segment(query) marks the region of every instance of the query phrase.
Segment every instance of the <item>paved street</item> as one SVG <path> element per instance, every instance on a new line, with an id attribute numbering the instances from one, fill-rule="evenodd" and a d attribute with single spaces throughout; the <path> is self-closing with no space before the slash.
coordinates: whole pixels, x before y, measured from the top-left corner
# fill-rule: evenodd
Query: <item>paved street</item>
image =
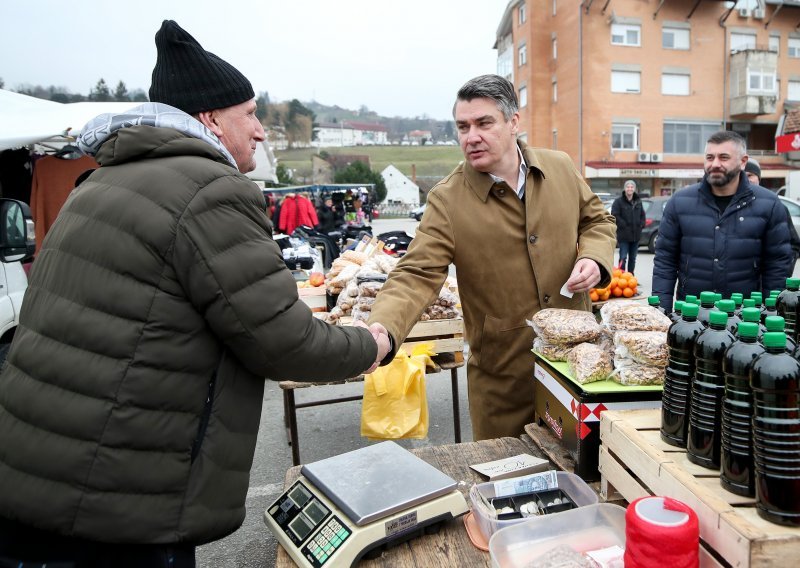
<path id="1" fill-rule="evenodd" d="M 263 511 L 281 492 L 286 471 L 291 467 L 291 450 L 287 443 L 283 420 L 282 392 L 276 383 L 268 382 L 266 386 L 258 444 L 254 460 L 247 503 L 247 517 L 242 528 L 226 539 L 201 547 L 198 552 L 198 566 L 202 568 L 264 568 L 273 566 L 277 544 L 262 522 Z M 306 463 L 362 447 L 370 443 L 360 436 L 360 402 L 355 401 L 298 410 L 299 433 L 301 460 Z M 427 439 L 399 442 L 406 447 L 453 443 L 452 405 L 449 372 L 427 376 L 428 396 L 430 411 L 430 431 Z M 296 398 L 298 402 L 324 398 L 335 398 L 361 394 L 363 387 L 362 383 L 296 390 Z M 651 292 L 653 255 L 640 248 L 635 272 L 638 279 L 641 293 L 647 294 Z M 461 408 L 462 440 L 471 441 L 471 430 L 467 407 L 465 368 L 459 369 L 459 389 Z M 375 234 L 393 230 L 404 230 L 413 236 L 417 223 L 409 219 L 377 220 L 372 225 Z"/>

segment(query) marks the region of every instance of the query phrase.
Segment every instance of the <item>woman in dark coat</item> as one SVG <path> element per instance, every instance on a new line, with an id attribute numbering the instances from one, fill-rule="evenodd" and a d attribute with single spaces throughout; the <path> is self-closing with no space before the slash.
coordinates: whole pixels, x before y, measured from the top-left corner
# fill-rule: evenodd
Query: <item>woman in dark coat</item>
<path id="1" fill-rule="evenodd" d="M 645 214 L 641 200 L 636 192 L 636 183 L 632 180 L 627 180 L 624 185 L 623 194 L 613 202 L 611 213 L 616 218 L 617 232 L 617 241 L 620 251 L 620 268 L 634 274 L 635 263 L 642 231 L 645 225 Z"/>

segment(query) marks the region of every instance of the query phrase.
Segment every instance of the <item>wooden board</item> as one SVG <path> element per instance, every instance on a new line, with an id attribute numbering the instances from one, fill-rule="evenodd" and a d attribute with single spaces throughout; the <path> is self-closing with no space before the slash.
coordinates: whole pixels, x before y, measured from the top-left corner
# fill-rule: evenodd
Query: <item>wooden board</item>
<path id="1" fill-rule="evenodd" d="M 600 466 L 602 491 L 609 493 L 619 492 L 628 502 L 647 494 L 667 496 L 683 501 L 696 512 L 699 520 L 701 541 L 730 566 L 737 567 L 776 566 L 787 565 L 787 559 L 796 559 L 800 553 L 800 530 L 770 523 L 760 518 L 755 511 L 754 499 L 738 496 L 723 489 L 719 482 L 719 472 L 697 466 L 686 460 L 686 451 L 666 444 L 660 440 L 660 410 L 606 411 L 600 415 Z M 704 550 L 704 565 L 712 566 L 725 565 L 717 562 Z"/>

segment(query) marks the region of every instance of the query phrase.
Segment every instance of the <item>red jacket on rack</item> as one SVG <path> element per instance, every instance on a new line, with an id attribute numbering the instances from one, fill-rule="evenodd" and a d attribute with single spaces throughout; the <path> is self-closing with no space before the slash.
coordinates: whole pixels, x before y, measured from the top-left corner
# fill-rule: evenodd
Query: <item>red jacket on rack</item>
<path id="1" fill-rule="evenodd" d="M 290 235 L 299 225 L 307 225 L 315 228 L 319 223 L 315 208 L 311 202 L 306 197 L 291 194 L 286 196 L 281 206 L 279 224 L 279 230 L 283 233 Z"/>

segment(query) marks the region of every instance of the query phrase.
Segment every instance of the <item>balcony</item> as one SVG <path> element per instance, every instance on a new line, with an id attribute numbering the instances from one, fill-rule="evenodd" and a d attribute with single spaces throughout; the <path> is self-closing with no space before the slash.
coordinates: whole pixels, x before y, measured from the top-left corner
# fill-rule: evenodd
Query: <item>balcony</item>
<path id="1" fill-rule="evenodd" d="M 777 97 L 776 74 L 778 59 L 778 54 L 765 47 L 757 47 L 753 46 L 733 50 L 730 56 L 730 117 L 741 119 L 751 119 L 761 115 L 767 115 L 777 113 Z"/>

